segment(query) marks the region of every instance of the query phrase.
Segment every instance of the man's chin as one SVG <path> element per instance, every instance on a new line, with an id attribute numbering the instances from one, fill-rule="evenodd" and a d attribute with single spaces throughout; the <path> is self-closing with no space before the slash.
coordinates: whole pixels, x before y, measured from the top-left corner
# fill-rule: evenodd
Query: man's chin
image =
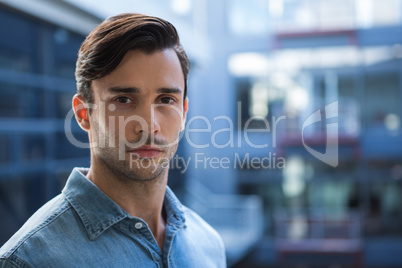
<path id="1" fill-rule="evenodd" d="M 129 179 L 137 181 L 151 181 L 161 177 L 160 176 L 163 174 L 164 169 L 160 167 L 152 167 L 148 168 L 144 168 L 138 169 L 134 168 L 125 176 L 129 177 Z"/>
<path id="2" fill-rule="evenodd" d="M 129 165 L 130 169 L 139 169 L 143 168 L 147 169 L 160 165 L 160 163 L 162 160 L 162 158 L 158 157 L 140 157 L 136 156 L 134 157 L 130 157 L 129 161 Z"/>
<path id="3" fill-rule="evenodd" d="M 143 174 L 146 176 L 147 173 L 150 177 L 157 175 L 159 175 L 163 170 L 168 168 L 169 166 L 169 162 L 167 159 L 163 158 L 156 157 L 154 158 L 141 158 L 131 159 L 130 164 L 129 162 L 129 167 L 131 171 L 138 174 Z"/>

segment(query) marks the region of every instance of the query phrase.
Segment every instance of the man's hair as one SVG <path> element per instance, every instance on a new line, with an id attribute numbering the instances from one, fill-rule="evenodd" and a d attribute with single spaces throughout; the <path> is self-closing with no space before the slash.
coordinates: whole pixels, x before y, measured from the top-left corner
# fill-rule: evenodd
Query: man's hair
<path id="1" fill-rule="evenodd" d="M 171 23 L 159 18 L 140 14 L 130 13 L 127 13 L 114 16 L 108 18 L 90 33 L 81 45 L 78 55 L 75 74 L 78 94 L 82 96 L 87 103 L 94 103 L 93 93 L 91 86 L 92 81 L 106 76 L 112 72 L 119 64 L 128 51 L 136 49 L 148 54 L 166 49 L 174 49 L 179 59 L 184 77 L 185 86 L 184 91 L 184 100 L 187 95 L 187 78 L 189 70 L 189 60 L 180 42 L 178 34 L 175 28 Z"/>

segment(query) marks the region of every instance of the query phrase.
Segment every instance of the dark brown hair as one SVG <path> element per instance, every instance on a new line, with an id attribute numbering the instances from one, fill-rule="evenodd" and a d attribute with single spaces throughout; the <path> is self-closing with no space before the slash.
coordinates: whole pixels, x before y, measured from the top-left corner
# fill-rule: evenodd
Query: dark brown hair
<path id="1" fill-rule="evenodd" d="M 182 69 L 185 81 L 184 100 L 187 94 L 187 78 L 189 70 L 189 61 L 185 52 L 180 43 L 177 31 L 172 24 L 162 19 L 145 15 L 132 13 L 125 13 L 108 18 L 90 33 L 81 45 L 78 55 L 75 74 L 78 94 L 82 96 L 87 103 L 94 103 L 91 81 L 104 77 L 113 71 L 120 63 L 127 51 L 134 49 L 138 49 L 146 53 L 150 53 L 169 48 L 174 49 L 179 59 Z"/>

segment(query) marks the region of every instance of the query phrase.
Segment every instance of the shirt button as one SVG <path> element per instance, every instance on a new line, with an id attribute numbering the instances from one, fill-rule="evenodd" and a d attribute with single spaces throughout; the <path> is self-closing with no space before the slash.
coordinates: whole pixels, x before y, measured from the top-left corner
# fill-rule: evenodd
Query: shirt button
<path id="1" fill-rule="evenodd" d="M 141 229 L 143 226 L 144 225 L 140 222 L 138 222 L 135 224 L 135 228 L 137 229 Z"/>

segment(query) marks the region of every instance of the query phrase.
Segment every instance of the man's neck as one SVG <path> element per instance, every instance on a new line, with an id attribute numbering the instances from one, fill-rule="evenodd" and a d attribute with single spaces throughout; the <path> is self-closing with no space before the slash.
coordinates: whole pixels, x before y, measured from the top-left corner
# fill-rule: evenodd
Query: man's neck
<path id="1" fill-rule="evenodd" d="M 131 216 L 142 218 L 147 223 L 160 247 L 162 251 L 166 221 L 163 215 L 163 202 L 166 189 L 168 172 L 165 170 L 161 173 L 159 177 L 146 181 L 134 180 L 126 178 L 117 178 L 115 174 L 106 168 L 100 167 L 93 161 L 86 177 L 94 183 L 94 184 Z"/>

